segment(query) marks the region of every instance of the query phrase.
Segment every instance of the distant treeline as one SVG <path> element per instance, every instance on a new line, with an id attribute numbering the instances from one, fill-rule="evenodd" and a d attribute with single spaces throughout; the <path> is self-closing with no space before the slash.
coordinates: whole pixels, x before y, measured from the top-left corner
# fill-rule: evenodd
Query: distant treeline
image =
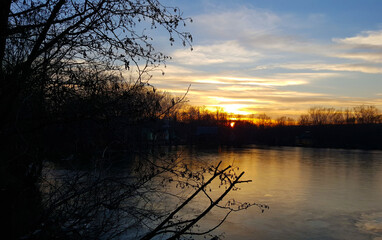
<path id="1" fill-rule="evenodd" d="M 102 152 L 105 148 L 109 150 L 115 148 L 133 150 L 150 145 L 175 144 L 245 144 L 252 143 L 268 145 L 308 146 L 329 147 L 364 148 L 382 148 L 380 143 L 382 119 L 379 109 L 370 105 L 363 105 L 343 110 L 333 108 L 319 107 L 310 108 L 307 113 L 300 116 L 298 120 L 285 116 L 274 119 L 265 114 L 251 115 L 246 116 L 227 113 L 222 108 L 218 107 L 213 112 L 205 107 L 192 106 L 184 104 L 184 96 L 177 97 L 165 92 L 161 92 L 146 84 L 129 83 L 114 75 L 106 75 L 95 70 L 87 69 L 80 69 L 72 72 L 72 81 L 59 86 L 60 91 L 50 92 L 48 85 L 44 95 L 38 95 L 36 90 L 36 101 L 41 101 L 40 108 L 37 115 L 31 115 L 25 110 L 25 118 L 20 118 L 20 121 L 25 121 L 25 126 L 36 127 L 44 120 L 43 134 L 41 140 L 43 145 L 48 149 L 46 153 L 52 153 L 51 158 L 66 158 L 71 155 L 79 155 L 79 159 L 86 160 Z"/>
<path id="2" fill-rule="evenodd" d="M 170 130 L 176 142 L 192 144 L 227 144 L 231 145 L 246 144 L 321 147 L 346 148 L 377 149 L 382 149 L 382 124 L 380 112 L 375 106 L 367 105 L 361 105 L 350 109 L 340 110 L 334 108 L 316 107 L 310 108 L 307 114 L 303 114 L 297 121 L 291 118 L 285 117 L 281 117 L 274 120 L 265 114 L 246 116 L 235 115 L 226 113 L 220 107 L 215 111 L 209 111 L 205 107 L 185 106 L 174 111 L 170 117 Z"/>
<path id="3" fill-rule="evenodd" d="M 344 110 L 335 109 L 335 108 L 316 107 L 309 109 L 308 114 L 301 115 L 299 121 L 298 120 L 299 125 L 319 125 L 336 124 L 334 125 L 343 124 L 375 124 L 382 123 L 382 116 L 380 113 L 379 109 L 374 106 L 370 105 L 361 105 L 352 108 L 348 108 Z"/>
<path id="4" fill-rule="evenodd" d="M 313 107 L 308 110 L 306 114 L 302 114 L 297 120 L 291 117 L 283 116 L 273 119 L 265 113 L 255 115 L 255 114 L 244 115 L 232 114 L 223 111 L 223 108 L 217 107 L 215 111 L 208 110 L 205 106 L 201 107 L 197 106 L 184 106 L 171 113 L 171 117 L 179 121 L 188 122 L 196 121 L 208 123 L 212 122 L 237 121 L 235 120 L 245 121 L 260 126 L 276 126 L 297 125 L 308 126 L 321 125 L 360 124 L 375 124 L 382 123 L 382 115 L 379 109 L 372 105 L 360 105 L 352 108 L 338 109 L 331 107 Z"/>

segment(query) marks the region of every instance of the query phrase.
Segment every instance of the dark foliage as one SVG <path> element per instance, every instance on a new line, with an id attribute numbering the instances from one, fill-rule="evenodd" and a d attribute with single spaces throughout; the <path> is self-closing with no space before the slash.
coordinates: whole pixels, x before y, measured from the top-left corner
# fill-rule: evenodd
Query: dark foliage
<path id="1" fill-rule="evenodd" d="M 200 235 L 210 233 L 214 228 L 203 231 L 194 231 L 195 224 L 213 208 L 219 206 L 227 211 L 227 216 L 231 213 L 254 205 L 263 210 L 268 206 L 252 203 L 237 203 L 233 206 L 220 205 L 223 198 L 240 183 L 249 182 L 240 180 L 243 174 L 236 174 L 231 166 L 203 166 L 190 168 L 177 158 L 156 153 L 149 157 L 141 157 L 136 161 L 134 155 L 140 149 L 158 143 L 158 139 L 168 141 L 162 129 L 172 112 L 185 98 L 172 98 L 149 85 L 150 69 L 164 63 L 169 57 L 155 50 L 155 40 L 150 36 L 157 27 L 168 31 L 171 46 L 177 38 L 185 46 L 192 42 L 192 35 L 181 30 L 192 19 L 184 18 L 179 8 L 163 6 L 158 0 L 5 0 L 0 2 L 0 62 L 0 136 L 1 142 L 0 189 L 2 198 L 1 213 L 4 230 L 2 236 L 8 239 L 85 239 L 114 238 L 120 236 L 149 239 L 159 235 L 176 239 L 185 235 Z M 166 189 L 172 184 L 186 190 L 185 195 L 175 196 L 176 205 L 166 211 L 159 211 L 157 196 L 175 197 Z M 200 215 L 189 218 L 180 211 L 197 195 L 204 195 L 207 205 Z M 214 179 L 228 188 L 216 197 L 209 195 L 206 190 Z M 128 159 L 128 174 L 116 173 L 113 167 L 120 159 Z M 163 136 L 156 139 L 148 136 Z M 128 72 L 130 79 L 123 75 Z"/>

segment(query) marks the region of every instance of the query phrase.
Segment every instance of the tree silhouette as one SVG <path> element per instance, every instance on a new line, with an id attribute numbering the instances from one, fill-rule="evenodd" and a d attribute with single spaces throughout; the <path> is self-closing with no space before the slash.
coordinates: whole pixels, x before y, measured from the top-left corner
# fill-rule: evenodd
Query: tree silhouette
<path id="1" fill-rule="evenodd" d="M 258 124 L 258 125 L 263 127 L 270 126 L 272 122 L 270 117 L 264 113 L 263 114 L 259 114 L 257 118 Z"/>
<path id="2" fill-rule="evenodd" d="M 379 115 L 379 111 L 376 107 L 371 105 L 367 106 L 363 105 L 358 106 L 354 107 L 354 113 L 356 122 L 360 124 L 371 124 L 380 123 L 382 119 L 381 120 L 381 115 Z"/>
<path id="3" fill-rule="evenodd" d="M 125 91 L 120 91 L 125 99 L 131 100 L 131 106 L 139 106 L 137 89 L 142 88 L 148 68 L 164 62 L 169 57 L 155 50 L 149 29 L 162 28 L 167 30 L 171 45 L 177 37 L 185 45 L 191 43 L 192 38 L 189 33 L 178 30 L 190 20 L 183 17 L 178 8 L 164 6 L 157 0 L 137 1 L 115 0 L 98 0 L 94 1 L 82 0 L 5 0 L 1 2 L 0 75 L 0 108 L 1 166 L 1 191 L 6 200 L 2 207 L 3 216 L 7 218 L 10 233 L 12 237 L 19 236 L 32 229 L 40 208 L 39 192 L 37 184 L 41 175 L 42 165 L 46 150 L 42 133 L 45 126 L 58 121 L 65 122 L 78 120 L 78 113 L 82 117 L 93 118 L 95 114 L 99 116 L 106 115 L 105 108 L 117 102 L 120 98 L 111 99 L 108 93 L 113 87 L 122 87 L 117 83 L 121 70 L 128 70 L 134 65 L 137 71 L 132 82 L 135 86 Z M 136 107 L 131 112 L 139 114 Z M 62 115 L 65 108 L 71 110 Z M 150 112 L 146 107 L 144 114 Z M 136 98 L 127 97 L 127 93 Z M 155 95 L 151 94 L 146 99 Z"/>
<path id="4" fill-rule="evenodd" d="M 235 188 L 243 174 L 235 174 L 231 166 L 220 169 L 218 165 L 195 172 L 172 158 L 155 161 L 150 159 L 133 164 L 135 170 L 128 176 L 117 176 L 107 171 L 108 153 L 111 143 L 104 131 L 126 129 L 120 122 L 130 125 L 170 115 L 170 110 L 185 98 L 169 98 L 159 93 L 147 82 L 150 77 L 149 70 L 165 62 L 169 57 L 155 49 L 152 30 L 159 28 L 166 30 L 171 46 L 177 38 L 184 46 L 191 45 L 192 35 L 181 30 L 192 19 L 184 18 L 179 8 L 164 6 L 157 0 L 5 0 L 0 2 L 0 58 L 1 62 L 0 77 L 0 88 L 1 190 L 4 202 L 1 207 L 2 216 L 6 223 L 4 237 L 29 239 L 74 238 L 114 238 L 132 229 L 141 229 L 142 224 L 146 226 L 144 239 L 149 239 L 158 235 L 169 234 L 174 238 L 187 234 L 204 234 L 192 230 L 193 226 L 214 207 L 218 205 L 229 191 Z M 101 157 L 92 157 L 94 169 L 78 171 L 72 170 L 62 176 L 57 172 L 43 172 L 44 163 L 52 157 L 53 151 L 59 149 L 57 155 L 64 152 L 65 144 L 75 144 L 75 151 L 65 157 L 66 163 L 83 160 L 86 152 L 79 142 L 81 137 L 93 152 L 103 147 Z M 158 212 L 136 202 L 156 204 L 152 194 L 162 192 L 165 182 L 176 182 L 184 187 L 186 183 L 195 193 L 183 200 L 183 204 L 172 212 Z M 197 218 L 180 220 L 178 212 L 198 193 L 203 193 L 211 203 Z M 205 190 L 216 177 L 228 188 L 214 201 Z M 240 209 L 224 207 L 230 213 L 256 204 L 239 204 Z M 127 81 L 123 76 L 124 71 L 130 71 L 131 78 Z M 207 173 L 212 174 L 212 178 L 206 182 L 203 176 Z M 46 131 L 55 136 L 46 139 Z M 259 205 L 262 209 L 267 206 Z"/>

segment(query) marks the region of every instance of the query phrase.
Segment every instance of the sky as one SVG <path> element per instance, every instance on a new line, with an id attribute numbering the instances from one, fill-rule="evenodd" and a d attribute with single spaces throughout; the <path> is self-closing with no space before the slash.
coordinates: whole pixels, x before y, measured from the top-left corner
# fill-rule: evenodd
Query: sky
<path id="1" fill-rule="evenodd" d="M 183 15 L 193 19 L 193 23 L 188 24 L 185 29 L 193 35 L 194 41 L 192 45 L 193 51 L 179 44 L 170 47 L 166 33 L 159 37 L 160 48 L 172 58 L 164 69 L 165 75 L 156 74 L 150 83 L 159 89 L 178 94 L 184 93 L 191 84 L 187 97 L 191 105 L 205 106 L 209 108 L 222 107 L 228 112 L 239 114 L 266 114 L 273 117 L 286 116 L 295 117 L 316 106 L 333 107 L 343 109 L 363 104 L 376 106 L 382 110 L 382 0 L 365 0 L 361 1 L 347 0 L 257 0 L 250 1 L 206 0 L 181 1 L 167 0 L 162 2 L 168 6 L 177 6 L 183 11 Z"/>

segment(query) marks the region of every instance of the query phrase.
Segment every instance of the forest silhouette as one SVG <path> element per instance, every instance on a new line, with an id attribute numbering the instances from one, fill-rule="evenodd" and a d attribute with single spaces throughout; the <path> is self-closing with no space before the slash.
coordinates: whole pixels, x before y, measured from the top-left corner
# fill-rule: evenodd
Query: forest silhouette
<path id="1" fill-rule="evenodd" d="M 30 0 L 20 1 L 6 0 L 0 2 L 0 64 L 0 124 L 1 152 L 0 171 L 2 204 L 1 211 L 3 238 L 10 239 L 110 239 L 121 237 L 137 239 L 151 239 L 159 236 L 175 240 L 185 236 L 208 235 L 223 222 L 230 213 L 256 206 L 262 210 L 267 209 L 267 205 L 245 202 L 227 206 L 222 199 L 232 190 L 238 190 L 237 185 L 251 181 L 241 179 L 244 172 L 239 173 L 230 165 L 200 165 L 191 167 L 180 160 L 178 156 L 165 152 L 160 148 L 153 149 L 146 146 L 168 141 L 169 116 L 184 100 L 184 96 L 174 97 L 158 92 L 149 82 L 151 77 L 150 70 L 166 63 L 169 57 L 154 48 L 153 30 L 158 28 L 167 32 L 170 45 L 179 40 L 184 46 L 191 47 L 192 35 L 182 29 L 193 20 L 183 16 L 179 8 L 163 6 L 158 0 L 98 0 L 94 1 L 72 0 Z M 197 222 L 216 206 L 226 210 L 226 216 L 209 229 L 199 229 Z M 206 208 L 201 209 L 200 214 L 189 216 L 184 211 L 197 195 L 204 195 Z M 224 187 L 217 196 L 212 196 L 207 190 L 213 181 Z M 172 187 L 181 189 L 183 194 L 176 195 L 169 191 Z M 124 166 L 123 171 L 116 166 L 121 162 Z M 152 31 L 141 31 L 146 27 Z"/>

